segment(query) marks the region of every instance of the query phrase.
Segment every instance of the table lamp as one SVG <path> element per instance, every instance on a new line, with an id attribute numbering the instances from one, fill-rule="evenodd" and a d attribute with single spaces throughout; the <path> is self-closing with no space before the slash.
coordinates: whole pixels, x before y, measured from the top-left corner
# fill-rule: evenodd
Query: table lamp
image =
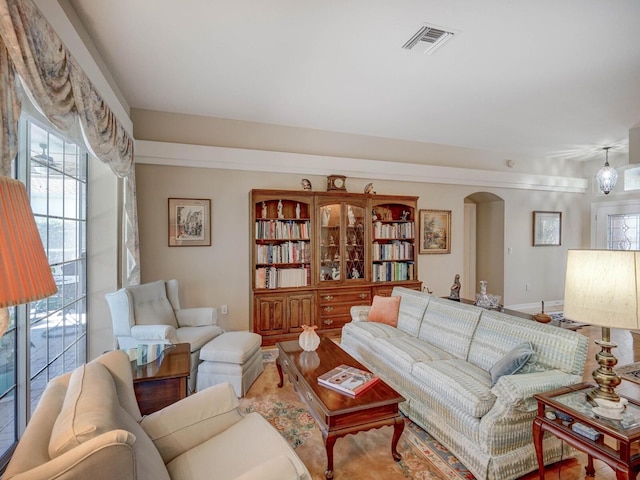
<path id="1" fill-rule="evenodd" d="M 596 399 L 619 402 L 620 398 L 614 390 L 622 381 L 613 368 L 618 361 L 610 351 L 618 346 L 611 342 L 610 328 L 630 329 L 640 329 L 640 251 L 602 250 L 569 250 L 567 262 L 564 302 L 564 314 L 565 318 L 602 327 L 602 339 L 595 342 L 602 350 L 595 356 L 599 366 L 592 374 L 597 386 L 587 394 L 588 401 L 593 405 L 597 405 Z"/>
<path id="2" fill-rule="evenodd" d="M 8 307 L 30 302 L 47 297 L 58 291 L 48 261 L 35 221 L 25 187 L 21 182 L 4 176 L 0 176 L 0 337 L 4 334 L 9 324 Z"/>

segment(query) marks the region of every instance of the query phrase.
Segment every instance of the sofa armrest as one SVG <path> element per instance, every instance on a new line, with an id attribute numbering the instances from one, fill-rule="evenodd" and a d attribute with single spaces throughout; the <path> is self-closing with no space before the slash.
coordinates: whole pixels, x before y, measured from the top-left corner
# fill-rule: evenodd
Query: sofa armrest
<path id="1" fill-rule="evenodd" d="M 352 321 L 356 322 L 363 321 L 368 321 L 368 315 L 371 309 L 371 306 L 352 306 L 350 310 Z"/>
<path id="2" fill-rule="evenodd" d="M 140 424 L 155 444 L 163 459 L 166 464 L 182 453 L 198 445 L 222 432 L 243 418 L 237 410 L 238 401 L 233 388 L 229 383 L 223 383 L 206 388 L 198 392 L 143 418 Z"/>
<path id="3" fill-rule="evenodd" d="M 581 381 L 581 377 L 563 372 L 563 371 L 555 369 L 538 372 L 502 376 L 491 390 L 496 397 L 505 404 L 509 405 L 522 411 L 534 411 L 537 407 L 537 403 L 533 397 L 534 394 L 543 392 L 578 383 Z"/>
<path id="4" fill-rule="evenodd" d="M 55 478 L 90 478 L 98 471 L 108 471 L 111 478 L 116 478 L 126 480 L 134 480 L 136 476 L 136 466 L 134 452 L 132 446 L 136 440 L 136 436 L 126 430 L 112 430 L 89 440 L 54 458 L 35 467 L 28 467 L 29 462 L 23 462 L 22 453 L 29 454 L 33 452 L 16 452 L 11 460 L 3 477 L 4 480 L 45 480 Z"/>
<path id="5" fill-rule="evenodd" d="M 180 327 L 192 327 L 213 325 L 217 325 L 217 309 L 212 307 L 203 307 L 201 308 L 192 308 L 182 309 L 175 312 L 177 321 Z"/>
<path id="6" fill-rule="evenodd" d="M 287 456 L 280 455 L 254 467 L 238 477 L 234 480 L 297 480 L 300 478 L 294 466 Z"/>
<path id="7" fill-rule="evenodd" d="M 137 325 L 131 328 L 131 336 L 142 343 L 147 343 L 151 342 L 162 343 L 163 340 L 173 344 L 178 343 L 178 340 L 175 328 L 168 325 Z"/>

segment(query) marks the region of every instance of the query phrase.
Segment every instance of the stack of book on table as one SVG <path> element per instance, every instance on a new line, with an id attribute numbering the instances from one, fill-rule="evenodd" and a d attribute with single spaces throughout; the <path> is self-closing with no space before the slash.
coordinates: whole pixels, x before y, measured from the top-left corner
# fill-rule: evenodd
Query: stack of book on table
<path id="1" fill-rule="evenodd" d="M 370 372 L 346 365 L 342 364 L 323 374 L 318 377 L 318 383 L 329 388 L 333 389 L 351 396 L 355 396 L 370 388 L 378 382 L 379 378 Z"/>

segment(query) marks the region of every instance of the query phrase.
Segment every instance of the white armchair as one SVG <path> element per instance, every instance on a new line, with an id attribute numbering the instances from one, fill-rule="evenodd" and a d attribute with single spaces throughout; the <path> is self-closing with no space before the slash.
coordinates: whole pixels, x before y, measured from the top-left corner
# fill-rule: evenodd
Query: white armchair
<path id="1" fill-rule="evenodd" d="M 189 343 L 191 352 L 191 372 L 189 384 L 191 390 L 195 390 L 200 349 L 212 339 L 223 333 L 223 329 L 217 325 L 217 311 L 214 307 L 181 309 L 179 300 L 177 279 L 166 281 L 161 280 L 140 285 L 126 287 L 105 296 L 111 312 L 114 333 L 120 349 L 134 348 L 141 344 L 163 344 Z"/>

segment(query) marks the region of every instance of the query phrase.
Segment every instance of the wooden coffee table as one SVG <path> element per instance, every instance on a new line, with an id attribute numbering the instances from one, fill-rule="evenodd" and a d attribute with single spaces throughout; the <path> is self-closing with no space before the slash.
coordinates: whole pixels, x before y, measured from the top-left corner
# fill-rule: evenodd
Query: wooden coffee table
<path id="1" fill-rule="evenodd" d="M 294 388 L 308 407 L 310 413 L 318 425 L 324 438 L 327 457 L 327 468 L 324 475 L 328 479 L 333 478 L 333 448 L 337 439 L 344 436 L 392 424 L 394 428 L 391 444 L 391 453 L 394 460 L 399 461 L 401 456 L 397 451 L 397 444 L 404 428 L 404 421 L 398 410 L 398 404 L 406 399 L 382 381 L 354 398 L 317 384 L 317 377 L 337 366 L 343 364 L 369 370 L 328 338 L 323 337 L 317 350 L 313 352 L 305 352 L 299 345 L 297 340 L 277 343 L 278 352 L 277 367 L 280 378 L 279 388 L 283 386 L 283 373 L 286 373 Z"/>

